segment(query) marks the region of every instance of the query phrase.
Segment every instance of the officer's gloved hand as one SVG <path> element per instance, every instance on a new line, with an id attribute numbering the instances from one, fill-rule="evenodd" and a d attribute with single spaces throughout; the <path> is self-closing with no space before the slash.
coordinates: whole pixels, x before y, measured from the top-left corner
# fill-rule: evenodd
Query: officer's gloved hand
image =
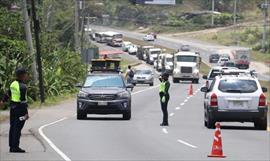
<path id="1" fill-rule="evenodd" d="M 165 103 L 166 99 L 164 95 L 161 100 L 162 103 Z"/>

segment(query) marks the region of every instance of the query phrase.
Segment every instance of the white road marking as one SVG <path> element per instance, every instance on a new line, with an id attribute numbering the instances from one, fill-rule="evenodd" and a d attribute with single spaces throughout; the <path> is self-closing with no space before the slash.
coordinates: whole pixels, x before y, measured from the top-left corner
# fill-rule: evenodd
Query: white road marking
<path id="1" fill-rule="evenodd" d="M 188 99 L 192 96 L 189 96 L 185 99 Z"/>
<path id="2" fill-rule="evenodd" d="M 179 104 L 182 106 L 186 104 L 184 103 Z"/>
<path id="3" fill-rule="evenodd" d="M 189 100 L 185 99 L 184 102 L 187 102 Z"/>
<path id="4" fill-rule="evenodd" d="M 180 107 L 177 107 L 174 109 L 179 110 L 180 110 Z"/>
<path id="5" fill-rule="evenodd" d="M 135 95 L 149 90 L 159 87 L 159 85 L 154 86 L 143 90 L 141 90 L 133 93 L 130 95 Z"/>
<path id="6" fill-rule="evenodd" d="M 168 134 L 168 132 L 166 128 L 162 128 L 163 133 Z"/>
<path id="7" fill-rule="evenodd" d="M 171 114 L 168 116 L 173 116 L 174 114 L 175 113 L 170 113 Z"/>
<path id="8" fill-rule="evenodd" d="M 182 140 L 178 139 L 177 141 L 182 144 L 183 144 L 192 148 L 198 148 L 198 147 L 188 143 Z"/>
<path id="9" fill-rule="evenodd" d="M 43 138 L 56 152 L 66 161 L 71 161 L 71 159 L 58 148 L 44 133 L 43 130 L 44 128 L 57 123 L 63 121 L 67 119 L 67 117 L 65 117 L 61 119 L 42 126 L 38 129 L 39 133 Z"/>

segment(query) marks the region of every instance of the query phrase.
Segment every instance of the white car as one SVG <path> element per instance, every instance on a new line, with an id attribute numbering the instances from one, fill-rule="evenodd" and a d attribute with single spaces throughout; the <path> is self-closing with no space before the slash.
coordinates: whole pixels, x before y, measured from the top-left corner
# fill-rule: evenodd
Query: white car
<path id="1" fill-rule="evenodd" d="M 136 55 L 136 54 L 138 50 L 137 46 L 133 44 L 129 46 L 128 49 L 128 53 L 131 55 Z"/>
<path id="2" fill-rule="evenodd" d="M 143 39 L 145 41 L 154 41 L 155 39 L 153 35 L 148 34 L 144 36 Z"/>
<path id="3" fill-rule="evenodd" d="M 127 41 L 123 41 L 122 44 L 122 50 L 126 52 L 128 51 L 128 48 L 133 44 L 131 42 Z"/>
<path id="4" fill-rule="evenodd" d="M 220 57 L 217 63 L 218 66 L 224 66 L 225 62 L 228 62 L 229 60 L 229 58 L 227 57 Z"/>
<path id="5" fill-rule="evenodd" d="M 224 75 L 216 76 L 209 88 L 205 87 L 201 87 L 201 91 L 206 93 L 206 97 L 204 99 L 204 124 L 209 128 L 214 128 L 216 122 L 228 121 L 229 122 L 254 122 L 255 128 L 262 130 L 267 130 L 267 113 L 268 107 L 266 97 L 264 92 L 267 92 L 267 88 L 261 86 L 257 78 L 253 76 L 246 74 L 242 75 Z"/>
<path id="6" fill-rule="evenodd" d="M 136 70 L 134 75 L 133 82 L 134 85 L 139 84 L 149 84 L 151 86 L 155 85 L 154 84 L 154 74 L 152 70 L 150 69 L 138 69 L 140 70 Z"/>

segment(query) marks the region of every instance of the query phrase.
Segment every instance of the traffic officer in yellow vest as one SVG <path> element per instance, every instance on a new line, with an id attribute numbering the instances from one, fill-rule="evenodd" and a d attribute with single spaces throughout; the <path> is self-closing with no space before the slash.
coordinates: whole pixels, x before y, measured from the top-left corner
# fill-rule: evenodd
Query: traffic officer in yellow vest
<path id="1" fill-rule="evenodd" d="M 161 107 L 163 114 L 163 122 L 159 125 L 162 126 L 169 126 L 168 119 L 168 109 L 167 111 L 168 102 L 170 98 L 169 92 L 170 84 L 169 79 L 168 81 L 169 75 L 167 72 L 164 72 L 159 79 L 161 81 L 160 86 L 159 94 L 160 96 Z"/>
<path id="2" fill-rule="evenodd" d="M 16 72 L 16 80 L 11 83 L 10 88 L 9 95 L 11 103 L 10 112 L 10 123 L 9 140 L 10 152 L 15 153 L 23 153 L 26 151 L 19 147 L 20 139 L 21 135 L 21 131 L 24 125 L 26 120 L 30 117 L 28 116 L 27 91 L 27 87 L 25 83 L 27 81 L 28 77 L 27 71 L 23 68 L 17 68 L 15 74 Z"/>

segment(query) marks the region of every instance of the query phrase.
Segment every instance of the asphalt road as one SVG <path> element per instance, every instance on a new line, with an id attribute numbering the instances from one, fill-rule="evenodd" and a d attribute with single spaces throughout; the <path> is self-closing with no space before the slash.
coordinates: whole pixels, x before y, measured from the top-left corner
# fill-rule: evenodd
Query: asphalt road
<path id="1" fill-rule="evenodd" d="M 149 43 L 162 46 L 169 48 L 177 50 L 183 45 L 190 45 L 190 46 L 192 50 L 200 52 L 201 57 L 204 62 L 211 66 L 215 66 L 217 64 L 212 64 L 208 63 L 208 61 L 209 55 L 219 49 L 229 48 L 228 46 L 224 46 L 220 45 L 212 44 L 204 42 L 205 43 L 195 41 L 193 40 L 187 40 L 170 38 L 158 35 L 158 38 L 154 41 Z M 103 26 L 98 26 L 92 25 L 91 27 L 96 30 L 99 31 L 115 31 L 121 33 L 125 36 L 131 38 L 139 40 L 143 40 L 142 39 L 145 34 L 134 32 L 123 30 L 112 28 L 107 27 Z M 262 74 L 258 73 L 258 77 L 261 81 L 262 80 L 270 81 L 270 76 L 265 74 Z M 258 71 L 261 69 L 256 69 L 254 70 Z"/>
<path id="2" fill-rule="evenodd" d="M 75 116 L 62 121 L 47 127 L 43 130 L 47 137 L 71 160 L 208 160 L 207 155 L 210 151 L 213 139 L 214 130 L 210 130 L 204 127 L 203 122 L 203 94 L 197 91 L 203 83 L 194 86 L 194 97 L 188 97 L 188 93 L 189 83 L 183 83 L 179 84 L 172 84 L 170 92 L 171 98 L 169 105 L 169 118 L 170 126 L 165 128 L 159 126 L 161 119 L 161 113 L 158 94 L 158 87 L 141 86 L 134 91 L 132 97 L 132 118 L 129 122 L 118 119 L 121 117 L 107 115 L 103 116 L 89 115 L 87 120 L 76 120 Z M 222 123 L 222 135 L 224 152 L 228 160 L 269 160 L 269 132 L 254 130 L 253 125 L 248 123 Z"/>

